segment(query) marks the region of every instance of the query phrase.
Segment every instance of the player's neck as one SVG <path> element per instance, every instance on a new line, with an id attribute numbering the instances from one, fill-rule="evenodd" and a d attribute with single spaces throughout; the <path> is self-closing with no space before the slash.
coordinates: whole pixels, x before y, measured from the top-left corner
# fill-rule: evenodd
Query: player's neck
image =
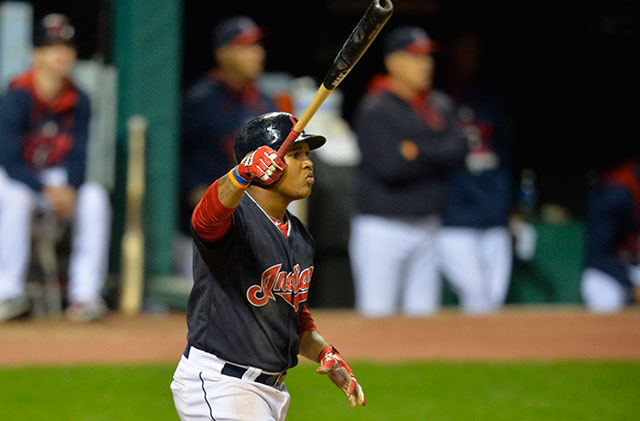
<path id="1" fill-rule="evenodd" d="M 56 98 L 61 92 L 64 86 L 65 78 L 60 78 L 44 70 L 36 69 L 34 73 L 34 88 L 37 95 L 42 100 L 48 102 Z"/>
<path id="2" fill-rule="evenodd" d="M 264 211 L 269 216 L 283 222 L 288 205 L 291 201 L 285 198 L 280 194 L 273 190 L 266 189 L 255 186 L 249 186 L 248 192 L 255 201 Z"/>
<path id="3" fill-rule="evenodd" d="M 234 90 L 241 92 L 245 90 L 252 82 L 252 80 L 247 78 L 241 74 L 227 70 L 221 67 L 219 70 L 220 77 L 223 79 L 226 84 Z"/>
<path id="4" fill-rule="evenodd" d="M 411 102 L 419 95 L 421 91 L 414 88 L 408 84 L 403 82 L 396 78 L 391 77 L 390 79 L 391 83 L 391 87 L 394 93 L 401 98 L 407 102 Z"/>

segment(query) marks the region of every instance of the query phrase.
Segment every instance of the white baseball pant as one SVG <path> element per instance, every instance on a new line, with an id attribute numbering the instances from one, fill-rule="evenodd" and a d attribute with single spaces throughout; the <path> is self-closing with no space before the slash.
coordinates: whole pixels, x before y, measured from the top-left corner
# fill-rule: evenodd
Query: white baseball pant
<path id="1" fill-rule="evenodd" d="M 225 362 L 214 355 L 191 347 L 188 358 L 183 355 L 176 369 L 170 388 L 172 392 L 177 413 L 182 421 L 285 421 L 290 402 L 290 395 L 283 383 L 276 387 L 251 381 L 261 373 L 261 369 L 249 368 L 241 379 L 222 374 L 222 369 Z"/>
<path id="2" fill-rule="evenodd" d="M 107 191 L 100 184 L 89 182 L 82 185 L 77 191 L 76 206 L 72 228 L 72 248 L 70 257 L 68 298 L 72 302 L 87 302 L 100 298 L 107 271 L 111 215 L 111 208 Z M 31 250 L 31 231 L 33 214 L 37 207 L 43 203 L 43 198 L 26 185 L 10 178 L 0 169 L 0 223 L 0 301 L 25 295 L 25 282 Z M 61 171 L 54 171 L 42 175 L 41 179 L 59 178 Z"/>
<path id="3" fill-rule="evenodd" d="M 351 222 L 351 233 L 349 243 L 349 250 L 355 283 L 356 307 L 357 312 L 366 317 L 389 317 L 400 311 L 407 316 L 416 317 L 431 315 L 439 309 L 441 297 L 441 287 L 437 268 L 436 235 L 440 225 L 440 217 L 433 216 L 417 219 L 388 218 L 371 215 L 358 215 Z"/>
<path id="4" fill-rule="evenodd" d="M 591 312 L 598 313 L 612 313 L 620 311 L 627 304 L 627 294 L 624 288 L 615 278 L 608 274 L 597 269 L 588 267 L 583 270 L 581 281 L 581 295 L 586 306 Z M 629 265 L 628 269 L 632 282 L 636 285 L 640 285 L 640 266 Z"/>
<path id="5" fill-rule="evenodd" d="M 438 244 L 440 267 L 445 277 L 451 284 L 458 295 L 462 311 L 469 314 L 485 313 L 498 310 L 503 306 L 509 286 L 512 264 L 512 242 L 510 233 L 507 227 L 495 227 L 484 229 L 480 229 L 465 227 L 445 227 L 441 228 L 438 237 Z"/>

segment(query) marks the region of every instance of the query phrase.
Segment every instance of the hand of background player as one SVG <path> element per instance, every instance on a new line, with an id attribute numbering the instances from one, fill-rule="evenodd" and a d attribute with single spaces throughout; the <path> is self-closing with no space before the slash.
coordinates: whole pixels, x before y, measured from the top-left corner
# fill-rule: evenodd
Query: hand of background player
<path id="1" fill-rule="evenodd" d="M 45 186 L 43 192 L 50 204 L 57 217 L 63 220 L 69 220 L 72 216 L 75 208 L 76 198 L 76 192 L 74 188 L 70 186 L 54 187 L 56 186 Z"/>
<path id="2" fill-rule="evenodd" d="M 269 185 L 278 180 L 282 174 L 286 165 L 277 155 L 276 151 L 267 146 L 262 146 L 252 152 L 248 153 L 237 166 L 237 171 L 240 176 L 249 181 L 255 177 L 259 178 L 263 184 Z"/>
<path id="3" fill-rule="evenodd" d="M 363 390 L 357 381 L 351 369 L 335 348 L 331 346 L 326 346 L 321 352 L 318 358 L 320 365 L 316 371 L 320 374 L 326 374 L 333 383 L 345 393 L 350 403 L 351 407 L 355 408 L 358 404 L 365 406 L 366 402 Z"/>

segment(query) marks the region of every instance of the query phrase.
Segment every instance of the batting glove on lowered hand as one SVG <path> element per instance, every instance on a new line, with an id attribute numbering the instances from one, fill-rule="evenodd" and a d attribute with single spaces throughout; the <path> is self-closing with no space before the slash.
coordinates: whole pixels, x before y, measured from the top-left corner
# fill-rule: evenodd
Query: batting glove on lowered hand
<path id="1" fill-rule="evenodd" d="M 366 402 L 363 390 L 357 381 L 350 367 L 333 346 L 327 346 L 321 352 L 318 358 L 320 365 L 315 371 L 320 374 L 326 374 L 333 383 L 345 393 L 350 403 L 351 407 L 355 408 L 358 403 L 362 406 L 366 406 Z"/>
<path id="2" fill-rule="evenodd" d="M 267 146 L 262 146 L 252 152 L 248 153 L 237 166 L 237 173 L 246 180 L 250 181 L 256 176 L 264 185 L 270 185 L 279 179 L 286 167 L 285 162 L 278 157 L 276 151 Z"/>

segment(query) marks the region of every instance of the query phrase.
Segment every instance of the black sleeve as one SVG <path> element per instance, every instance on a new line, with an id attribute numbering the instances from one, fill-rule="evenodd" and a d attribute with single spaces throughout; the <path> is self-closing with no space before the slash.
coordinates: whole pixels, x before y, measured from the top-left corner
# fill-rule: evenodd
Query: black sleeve
<path id="1" fill-rule="evenodd" d="M 437 136 L 425 136 L 420 143 L 420 151 L 421 159 L 426 161 L 431 165 L 440 169 L 447 170 L 455 169 L 464 163 L 464 159 L 468 151 L 468 143 L 463 133 L 455 116 L 452 112 L 446 111 L 445 114 L 447 130 Z"/>
<path id="2" fill-rule="evenodd" d="M 78 189 L 85 179 L 86 163 L 86 154 L 88 139 L 88 133 L 91 110 L 89 99 L 86 95 L 81 94 L 80 99 L 75 109 L 73 135 L 74 146 L 65 163 L 68 174 L 69 184 Z"/>
<path id="3" fill-rule="evenodd" d="M 36 191 L 42 190 L 42 184 L 37 177 L 35 173 L 31 171 L 22 153 L 22 143 L 23 137 L 28 129 L 31 98 L 27 92 L 19 89 L 10 89 L 0 100 L 0 166 L 4 167 L 10 178 L 23 182 Z"/>
<path id="4" fill-rule="evenodd" d="M 400 146 L 403 140 L 409 140 L 402 137 L 402 133 L 407 133 L 406 128 L 402 127 L 407 116 L 398 115 L 398 112 L 382 104 L 376 100 L 364 102 L 358 110 L 355 121 L 355 128 L 359 146 L 361 151 L 362 167 L 367 173 L 386 184 L 394 184 L 402 182 L 409 182 L 414 179 L 429 176 L 434 170 L 429 164 L 427 159 L 417 159 L 411 162 L 404 158 L 400 152 Z"/>

